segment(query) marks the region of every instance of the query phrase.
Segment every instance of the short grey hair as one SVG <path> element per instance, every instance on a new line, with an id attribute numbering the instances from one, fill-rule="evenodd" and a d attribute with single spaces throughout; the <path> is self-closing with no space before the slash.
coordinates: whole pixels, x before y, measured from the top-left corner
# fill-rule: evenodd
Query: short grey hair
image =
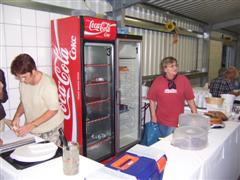
<path id="1" fill-rule="evenodd" d="M 236 67 L 232 66 L 230 66 L 224 73 L 224 77 L 227 79 L 233 80 L 237 78 L 239 75 L 239 73 Z"/>

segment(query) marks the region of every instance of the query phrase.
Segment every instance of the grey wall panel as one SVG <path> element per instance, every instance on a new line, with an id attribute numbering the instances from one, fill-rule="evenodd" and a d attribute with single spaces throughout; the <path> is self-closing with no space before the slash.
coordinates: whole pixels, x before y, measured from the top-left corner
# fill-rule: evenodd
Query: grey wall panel
<path id="1" fill-rule="evenodd" d="M 194 37 L 186 36 L 179 35 L 178 39 L 178 43 L 173 44 L 173 33 L 163 33 L 163 32 L 144 29 L 128 27 L 131 34 L 139 35 L 143 35 L 143 49 L 142 72 L 143 76 L 159 74 L 160 70 L 159 64 L 162 59 L 167 56 L 172 56 L 177 58 L 179 66 L 179 71 L 189 71 L 198 69 L 202 69 L 206 65 L 207 57 L 203 57 L 200 53 L 204 53 L 204 45 L 203 40 Z M 169 19 L 177 23 L 177 26 L 195 31 L 203 32 L 202 28 L 199 24 L 185 18 L 169 16 L 164 12 L 157 10 L 149 9 L 144 6 L 140 6 L 136 5 L 128 8 L 124 11 L 126 15 L 147 20 L 162 23 L 166 23 Z M 199 43 L 200 40 L 203 43 Z"/>
<path id="2" fill-rule="evenodd" d="M 174 56 L 178 61 L 179 67 L 179 71 L 188 71 L 195 70 L 197 66 L 198 61 L 198 39 L 196 38 L 184 36 L 179 36 L 178 44 L 173 44 L 173 35 L 169 33 L 164 33 L 156 31 L 142 29 L 129 27 L 129 32 L 132 34 L 139 35 L 143 36 L 143 52 L 142 50 L 143 57 L 142 64 L 143 76 L 148 75 L 160 74 L 159 64 L 162 59 L 167 56 Z"/>
<path id="3" fill-rule="evenodd" d="M 203 28 L 201 26 L 198 22 L 194 22 L 191 20 L 186 19 L 186 18 L 170 15 L 163 11 L 156 9 L 148 9 L 150 8 L 146 6 L 136 5 L 137 6 L 132 6 L 128 8 L 125 10 L 125 14 L 128 16 L 130 16 L 143 19 L 160 23 L 165 23 L 169 20 L 176 22 L 177 26 L 180 27 L 187 29 L 190 29 L 194 31 L 203 32 Z"/>
<path id="4" fill-rule="evenodd" d="M 239 19 L 240 15 L 239 13 L 240 11 L 240 1 L 238 0 L 145 0 L 144 3 L 153 6 L 157 9 L 158 8 L 164 9 L 167 11 L 174 12 L 193 19 L 197 19 L 207 25 L 211 25 L 216 24 L 223 22 L 227 22 L 230 20 Z M 239 22 L 237 26 L 227 26 L 225 23 L 225 29 L 231 30 L 230 31 L 238 33 L 239 31 Z M 197 27 L 191 27 L 193 31 Z M 191 25 L 195 26 L 194 24 Z"/>

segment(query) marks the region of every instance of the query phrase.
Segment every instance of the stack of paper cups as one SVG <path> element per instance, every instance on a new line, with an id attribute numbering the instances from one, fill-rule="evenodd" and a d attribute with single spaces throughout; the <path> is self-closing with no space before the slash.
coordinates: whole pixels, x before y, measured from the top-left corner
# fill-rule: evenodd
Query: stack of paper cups
<path id="1" fill-rule="evenodd" d="M 221 97 L 224 98 L 223 108 L 224 108 L 227 114 L 228 114 L 232 113 L 233 105 L 234 101 L 236 96 L 231 94 L 221 94 Z"/>

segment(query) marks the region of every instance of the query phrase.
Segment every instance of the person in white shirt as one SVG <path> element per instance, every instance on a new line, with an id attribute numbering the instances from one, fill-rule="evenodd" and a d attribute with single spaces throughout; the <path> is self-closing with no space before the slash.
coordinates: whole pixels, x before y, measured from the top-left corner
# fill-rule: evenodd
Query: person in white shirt
<path id="1" fill-rule="evenodd" d="M 19 54 L 13 61 L 11 65 L 11 72 L 20 82 L 20 102 L 18 106 L 17 110 L 12 121 L 12 124 L 17 135 L 22 136 L 28 133 L 31 133 L 42 138 L 53 142 L 59 145 L 60 144 L 58 128 L 59 129 L 63 127 L 64 114 L 61 110 L 58 99 L 57 87 L 54 81 L 51 77 L 46 74 L 42 72 L 37 70 L 36 65 L 32 57 L 27 54 Z M 19 123 L 20 121 L 20 116 L 25 114 L 26 121 L 24 125 L 20 127 Z"/>

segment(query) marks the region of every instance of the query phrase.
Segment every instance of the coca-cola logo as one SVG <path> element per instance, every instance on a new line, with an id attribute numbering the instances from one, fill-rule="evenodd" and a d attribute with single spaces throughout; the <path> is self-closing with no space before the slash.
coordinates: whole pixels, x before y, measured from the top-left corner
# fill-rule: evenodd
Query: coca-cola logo
<path id="1" fill-rule="evenodd" d="M 95 24 L 94 20 L 91 20 L 89 24 L 89 30 L 91 31 L 95 31 L 93 30 L 104 33 L 105 32 L 110 32 L 110 30 L 111 24 L 106 22 L 96 23 Z"/>
<path id="2" fill-rule="evenodd" d="M 77 47 L 76 36 L 71 36 L 71 40 L 70 51 L 66 48 L 61 48 L 57 43 L 55 47 L 54 45 L 53 51 L 54 55 L 53 66 L 53 71 L 57 78 L 58 92 L 59 100 L 61 108 L 63 111 L 65 115 L 65 119 L 69 119 L 72 117 L 71 116 L 70 99 L 73 95 L 71 90 L 72 86 L 69 72 L 70 73 L 68 65 L 70 60 L 76 60 L 77 56 Z"/>
<path id="3" fill-rule="evenodd" d="M 94 36 L 103 35 L 103 37 L 108 38 L 112 37 L 111 36 L 111 28 L 112 26 L 116 26 L 116 24 L 112 23 L 112 24 L 105 21 L 97 22 L 93 21 L 95 20 L 90 20 L 89 22 L 85 24 L 86 26 L 84 33 L 86 35 L 90 36 Z"/>

